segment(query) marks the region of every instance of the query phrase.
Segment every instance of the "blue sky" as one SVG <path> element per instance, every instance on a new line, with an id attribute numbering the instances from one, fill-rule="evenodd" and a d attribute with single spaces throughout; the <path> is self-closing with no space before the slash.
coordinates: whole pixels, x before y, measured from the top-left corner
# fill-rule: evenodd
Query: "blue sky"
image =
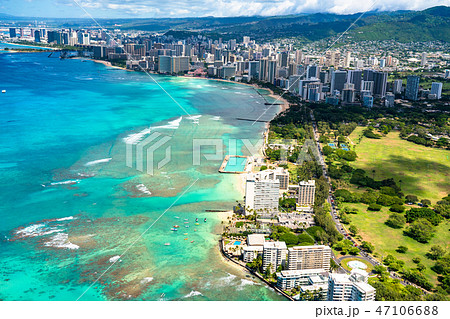
<path id="1" fill-rule="evenodd" d="M 213 16 L 221 17 L 226 16 L 259 15 L 267 16 L 309 12 L 352 13 L 366 11 L 374 4 L 372 9 L 384 10 L 419 10 L 438 5 L 449 5 L 449 0 L 370 0 L 366 1 L 356 0 L 233 0 L 75 0 L 81 5 L 94 17 L 105 18 L 112 18 L 123 17 L 127 18 L 138 17 L 190 17 Z M 74 0 L 0 0 L 0 12 L 18 16 L 29 16 L 71 18 L 86 17 L 85 13 L 77 5 Z"/>

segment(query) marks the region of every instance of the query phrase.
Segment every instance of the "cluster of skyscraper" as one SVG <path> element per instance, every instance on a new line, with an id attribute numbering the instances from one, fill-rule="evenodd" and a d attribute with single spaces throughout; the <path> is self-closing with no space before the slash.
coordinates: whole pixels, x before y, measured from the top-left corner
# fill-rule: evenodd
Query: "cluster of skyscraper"
<path id="1" fill-rule="evenodd" d="M 329 50 L 323 55 L 307 55 L 304 51 L 294 49 L 292 44 L 269 43 L 261 45 L 245 36 L 240 44 L 234 39 L 227 41 L 213 40 L 201 35 L 189 37 L 181 41 L 175 40 L 172 36 L 117 33 L 112 34 L 104 30 L 75 30 L 71 29 L 53 30 L 22 28 L 10 28 L 10 38 L 34 38 L 35 42 L 44 42 L 64 45 L 79 46 L 90 52 L 94 58 L 115 61 L 120 60 L 126 62 L 126 68 L 152 71 L 167 74 L 179 74 L 188 72 L 192 75 L 198 75 L 245 81 L 257 80 L 271 83 L 295 94 L 305 100 L 314 102 L 323 101 L 336 105 L 340 103 L 349 104 L 361 104 L 367 107 L 372 107 L 375 99 L 381 99 L 385 106 L 393 107 L 395 98 L 404 98 L 414 101 L 418 99 L 420 91 L 419 76 L 408 77 L 405 89 L 402 80 L 396 80 L 392 83 L 388 83 L 388 74 L 384 68 L 394 67 L 400 62 L 389 54 L 381 58 L 371 57 L 364 59 L 353 57 L 351 51 L 342 52 L 335 50 Z M 441 99 L 442 84 L 437 82 L 432 85 L 431 90 L 422 90 L 422 96 L 432 99 Z M 427 65 L 427 54 L 423 53 L 420 61 L 422 66 Z M 446 77 L 450 76 L 447 71 Z"/>
<path id="2" fill-rule="evenodd" d="M 25 40 L 29 39 L 33 39 L 37 43 L 43 42 L 45 39 L 45 42 L 50 44 L 67 45 L 74 46 L 78 44 L 81 45 L 90 45 L 91 37 L 91 33 L 87 31 L 81 30 L 74 30 L 70 29 L 64 30 L 57 30 L 35 29 L 31 28 L 27 30 L 23 28 L 10 28 L 9 31 L 11 39 L 20 38 Z M 101 32 L 99 32 L 99 33 L 101 37 Z"/>

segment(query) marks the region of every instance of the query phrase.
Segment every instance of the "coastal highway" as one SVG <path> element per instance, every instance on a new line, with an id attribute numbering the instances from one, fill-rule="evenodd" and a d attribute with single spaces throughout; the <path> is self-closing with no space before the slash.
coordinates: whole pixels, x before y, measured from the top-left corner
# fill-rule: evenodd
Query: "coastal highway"
<path id="1" fill-rule="evenodd" d="M 365 260 L 374 266 L 382 264 L 364 251 L 347 232 L 338 217 L 338 212 L 335 205 L 334 200 L 332 193 L 332 189 L 331 180 L 328 174 L 322 151 L 320 147 L 319 140 L 319 136 L 316 123 L 312 109 L 310 113 L 311 115 L 312 124 L 313 126 L 314 138 L 318 153 L 318 157 L 319 163 L 322 166 L 323 174 L 327 181 L 329 185 L 330 191 L 327 200 L 331 207 L 330 214 L 333 221 L 337 229 L 345 238 L 349 240 L 360 250 L 360 254 L 361 258 Z M 390 276 L 395 279 L 398 279 L 404 285 L 410 285 L 420 289 L 426 293 L 430 293 L 430 292 L 414 284 L 403 279 L 396 273 L 392 271 L 389 271 Z M 334 256 L 334 260 L 338 265 L 343 258 L 337 259 Z"/>

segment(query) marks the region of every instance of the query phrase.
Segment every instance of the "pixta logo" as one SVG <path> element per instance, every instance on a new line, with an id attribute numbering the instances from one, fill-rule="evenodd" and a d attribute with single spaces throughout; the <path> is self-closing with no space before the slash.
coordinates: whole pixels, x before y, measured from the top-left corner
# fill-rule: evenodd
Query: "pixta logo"
<path id="1" fill-rule="evenodd" d="M 131 137 L 126 139 L 126 166 L 131 168 L 135 167 L 139 171 L 140 171 L 153 176 L 155 168 L 160 169 L 170 162 L 171 158 L 171 146 L 166 146 L 165 151 L 163 154 L 164 158 L 157 160 L 155 157 L 155 152 L 168 143 L 172 138 L 157 132 L 152 132 L 149 136 L 142 140 L 140 136 Z M 146 164 L 144 168 L 144 163 Z"/>

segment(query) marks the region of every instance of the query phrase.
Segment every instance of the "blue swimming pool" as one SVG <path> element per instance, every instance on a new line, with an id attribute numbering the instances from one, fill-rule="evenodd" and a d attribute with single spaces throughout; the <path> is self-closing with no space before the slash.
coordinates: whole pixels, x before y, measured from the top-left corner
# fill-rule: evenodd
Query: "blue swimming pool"
<path id="1" fill-rule="evenodd" d="M 225 172 L 240 172 L 244 171 L 246 165 L 247 159 L 248 158 L 242 157 L 230 157 L 224 169 Z"/>
<path id="2" fill-rule="evenodd" d="M 232 244 L 235 245 L 240 245 L 241 243 L 241 241 L 236 241 Z"/>

